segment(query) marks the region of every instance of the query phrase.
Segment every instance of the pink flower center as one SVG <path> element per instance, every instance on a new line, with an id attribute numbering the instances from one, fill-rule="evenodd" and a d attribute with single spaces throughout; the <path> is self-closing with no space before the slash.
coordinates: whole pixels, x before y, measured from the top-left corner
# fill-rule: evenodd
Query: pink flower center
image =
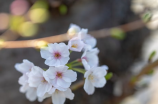
<path id="1" fill-rule="evenodd" d="M 44 82 L 42 83 L 47 82 L 45 78 L 43 77 L 42 82 Z"/>
<path id="2" fill-rule="evenodd" d="M 88 61 L 87 57 L 82 57 L 82 59 L 85 59 L 88 63 Z"/>
<path id="3" fill-rule="evenodd" d="M 61 54 L 59 52 L 55 52 L 54 55 L 55 59 L 60 59 L 61 58 Z"/>
<path id="4" fill-rule="evenodd" d="M 57 78 L 62 78 L 63 74 L 61 72 L 57 72 L 56 75 Z"/>

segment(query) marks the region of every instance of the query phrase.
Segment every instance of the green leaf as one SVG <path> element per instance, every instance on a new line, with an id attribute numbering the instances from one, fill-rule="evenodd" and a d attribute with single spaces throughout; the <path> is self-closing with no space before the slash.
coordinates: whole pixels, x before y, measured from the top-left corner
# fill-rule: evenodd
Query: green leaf
<path id="1" fill-rule="evenodd" d="M 105 76 L 106 80 L 108 80 L 112 78 L 113 74 L 111 71 L 110 73 L 109 73 Z"/>
<path id="2" fill-rule="evenodd" d="M 152 14 L 148 12 L 148 13 L 143 14 L 142 19 L 144 22 L 149 22 L 151 20 Z"/>
<path id="3" fill-rule="evenodd" d="M 65 15 L 67 12 L 67 6 L 63 4 L 59 6 L 59 11 L 61 15 Z"/>
<path id="4" fill-rule="evenodd" d="M 112 37 L 117 39 L 122 40 L 125 38 L 125 33 L 122 29 L 118 28 L 112 28 L 110 31 Z"/>
<path id="5" fill-rule="evenodd" d="M 73 70 L 80 73 L 84 74 L 85 72 L 85 70 L 80 68 L 72 68 L 72 70 Z"/>
<path id="6" fill-rule="evenodd" d="M 153 51 L 150 55 L 148 61 L 150 62 L 156 54 L 156 51 Z"/>

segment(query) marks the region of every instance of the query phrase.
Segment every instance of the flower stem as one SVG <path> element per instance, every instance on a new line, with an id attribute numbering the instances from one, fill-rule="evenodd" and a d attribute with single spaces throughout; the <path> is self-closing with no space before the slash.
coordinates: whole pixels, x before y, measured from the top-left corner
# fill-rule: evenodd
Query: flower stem
<path id="1" fill-rule="evenodd" d="M 75 60 L 71 62 L 66 65 L 70 65 L 78 62 L 78 60 Z"/>
<path id="2" fill-rule="evenodd" d="M 84 74 L 85 72 L 85 70 L 80 68 L 72 68 L 72 70 L 73 70 L 80 73 Z"/>
<path id="3" fill-rule="evenodd" d="M 71 65 L 73 66 L 71 67 L 78 66 L 82 65 L 82 63 L 76 63 Z"/>
<path id="4" fill-rule="evenodd" d="M 70 55 L 72 53 L 71 49 L 70 51 L 69 49 Z"/>

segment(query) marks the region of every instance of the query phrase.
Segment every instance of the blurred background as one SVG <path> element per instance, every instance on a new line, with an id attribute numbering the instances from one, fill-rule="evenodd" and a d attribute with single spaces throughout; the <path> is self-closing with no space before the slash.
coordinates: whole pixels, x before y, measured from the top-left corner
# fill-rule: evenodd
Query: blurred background
<path id="1" fill-rule="evenodd" d="M 147 65 L 157 60 L 158 56 L 157 52 L 158 50 L 158 29 L 158 19 L 156 20 L 158 17 L 158 0 L 0 0 L 0 44 L 6 41 L 27 40 L 39 38 L 61 34 L 66 33 L 71 23 L 76 24 L 83 28 L 87 28 L 91 31 L 96 31 L 102 29 L 111 29 L 110 35 L 104 38 L 98 38 L 97 41 L 98 41 L 97 46 L 100 50 L 99 57 L 100 61 L 100 65 L 108 65 L 109 69 L 108 71 L 113 73 L 113 77 L 109 80 L 104 88 L 96 89 L 94 95 L 88 96 L 82 88 L 74 91 L 75 97 L 73 101 L 67 100 L 65 104 L 158 104 L 158 96 L 157 94 L 158 90 L 158 86 L 156 80 L 158 76 L 157 68 L 155 68 L 148 73 L 141 77 L 141 79 L 135 84 L 134 88 L 130 89 L 130 85 L 127 84 L 133 76 L 139 74 L 142 68 Z M 46 104 L 45 101 L 41 103 L 37 102 L 30 102 L 26 99 L 25 94 L 20 93 L 19 90 L 20 85 L 18 83 L 18 78 L 22 75 L 16 71 L 14 67 L 15 63 L 21 63 L 23 59 L 27 59 L 31 61 L 36 65 L 41 67 L 48 68 L 48 66 L 44 65 L 44 61 L 41 57 L 38 49 L 33 48 L 3 49 L 3 47 L 0 51 L 0 104 Z M 145 24 L 139 28 L 133 29 L 135 25 L 125 28 L 126 29 L 130 28 L 133 30 L 127 32 L 118 28 L 113 29 L 113 27 L 126 24 L 131 23 L 138 20 L 143 21 Z M 76 53 L 72 55 L 73 59 L 81 55 Z M 83 77 L 79 75 L 80 79 Z"/>

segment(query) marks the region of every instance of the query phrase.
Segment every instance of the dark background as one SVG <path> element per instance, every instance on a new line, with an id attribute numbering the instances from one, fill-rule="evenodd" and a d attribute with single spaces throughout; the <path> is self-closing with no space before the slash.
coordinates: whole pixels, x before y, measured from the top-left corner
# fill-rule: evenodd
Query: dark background
<path id="1" fill-rule="evenodd" d="M 40 25 L 40 29 L 37 35 L 33 37 L 29 38 L 25 38 L 19 37 L 18 40 L 32 39 L 50 36 L 59 34 L 67 32 L 68 28 L 71 22 L 80 26 L 80 27 L 87 28 L 91 31 L 93 31 L 105 28 L 109 28 L 134 21 L 140 18 L 132 12 L 130 8 L 131 4 L 131 0 L 64 0 L 60 1 L 68 6 L 68 13 L 64 15 L 60 15 L 57 10 L 50 6 L 49 13 L 50 11 L 50 19 L 46 22 Z M 101 65 L 105 64 L 109 66 L 109 71 L 114 73 L 115 78 L 109 81 L 108 82 L 105 87 L 100 89 L 96 89 L 95 93 L 89 97 L 85 92 L 82 87 L 73 93 L 75 93 L 75 97 L 73 101 L 67 100 L 65 104 L 110 104 L 109 99 L 113 97 L 113 88 L 115 81 L 120 79 L 125 74 L 131 74 L 128 70 L 130 66 L 134 63 L 134 61 L 140 59 L 141 48 L 145 38 L 147 38 L 150 31 L 145 28 L 126 33 L 126 38 L 123 40 L 118 40 L 111 37 L 102 38 L 98 40 L 97 46 L 100 50 L 99 56 Z M 41 58 L 38 50 L 31 48 L 24 49 L 4 49 L 0 50 L 0 104 L 41 104 L 37 102 L 30 102 L 25 98 L 25 94 L 20 93 L 19 90 L 20 85 L 18 83 L 18 78 L 22 75 L 16 71 L 14 67 L 15 63 L 21 63 L 23 59 L 27 59 L 31 61 L 38 66 L 48 68 L 44 63 L 44 59 Z M 13 0 L 0 0 L 0 13 L 5 12 L 10 13 L 10 6 Z M 73 55 L 73 59 L 76 57 L 80 57 L 80 54 Z"/>

